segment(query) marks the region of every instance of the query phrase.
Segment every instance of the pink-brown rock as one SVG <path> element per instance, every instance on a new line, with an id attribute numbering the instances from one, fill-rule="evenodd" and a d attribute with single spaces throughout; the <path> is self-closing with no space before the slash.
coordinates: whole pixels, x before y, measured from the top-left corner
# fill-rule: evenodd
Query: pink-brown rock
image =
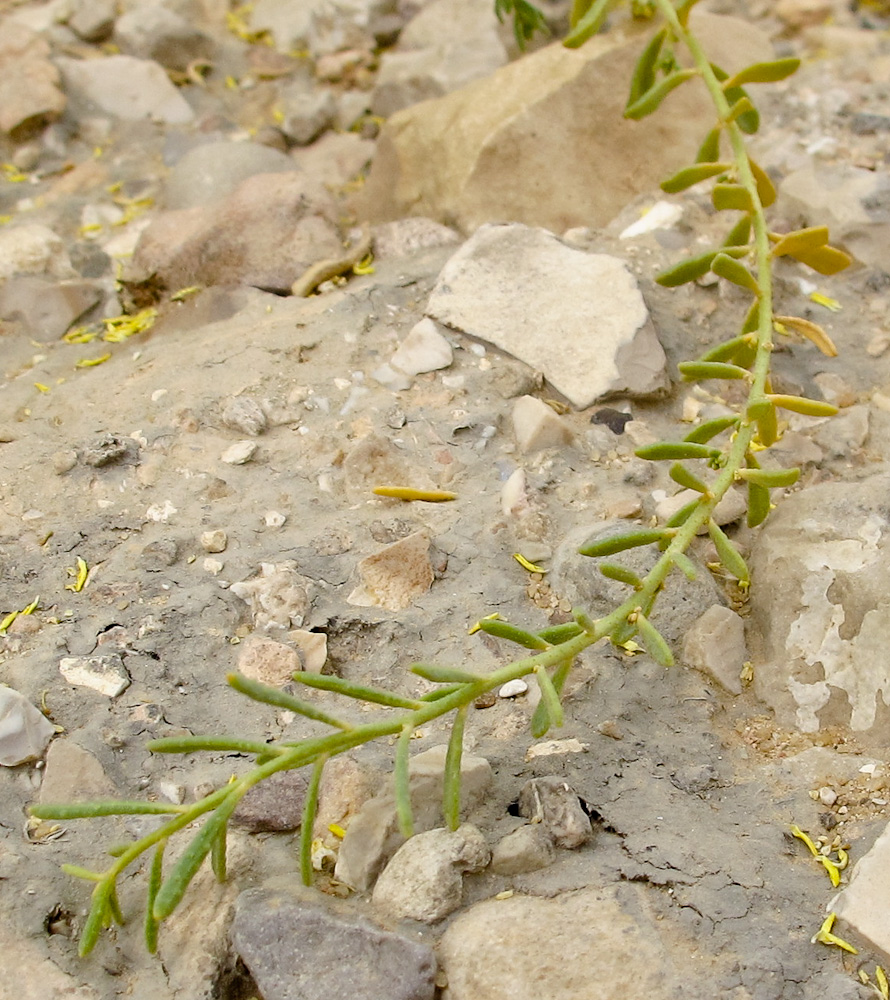
<path id="1" fill-rule="evenodd" d="M 15 141 L 21 141 L 38 132 L 61 115 L 66 105 L 66 99 L 59 87 L 60 73 L 49 59 L 49 47 L 46 41 L 21 24 L 7 20 L 0 24 L 0 130 L 8 134 Z"/>

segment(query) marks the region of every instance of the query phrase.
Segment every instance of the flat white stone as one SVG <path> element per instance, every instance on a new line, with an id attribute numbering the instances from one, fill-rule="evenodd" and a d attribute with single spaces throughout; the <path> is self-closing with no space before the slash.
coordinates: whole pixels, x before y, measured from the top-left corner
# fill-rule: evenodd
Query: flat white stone
<path id="1" fill-rule="evenodd" d="M 890 823 L 869 850 L 854 866 L 849 885 L 828 904 L 828 910 L 836 912 L 841 922 L 852 928 L 872 945 L 883 953 L 885 965 L 890 958 Z"/>
<path id="2" fill-rule="evenodd" d="M 437 329 L 433 320 L 425 317 L 413 327 L 394 354 L 390 362 L 392 367 L 411 376 L 448 367 L 453 362 L 453 354 L 451 346 L 447 340 Z"/>
<path id="3" fill-rule="evenodd" d="M 55 732 L 54 727 L 45 716 L 22 695 L 13 689 L 5 686 L 0 686 L 0 766 L 16 766 L 41 755 Z"/>
<path id="4" fill-rule="evenodd" d="M 130 678 L 120 656 L 116 654 L 86 657 L 67 657 L 60 660 L 59 667 L 60 673 L 70 684 L 89 688 L 112 699 L 121 693 L 130 685 Z"/>
<path id="5" fill-rule="evenodd" d="M 254 441 L 244 440 L 235 443 L 228 447 L 222 454 L 221 459 L 224 463 L 232 465 L 241 465 L 247 463 L 255 454 L 258 446 Z"/>
<path id="6" fill-rule="evenodd" d="M 506 699 L 513 698 L 527 693 L 528 689 L 528 683 L 524 680 L 519 678 L 507 682 L 498 690 L 498 697 Z"/>

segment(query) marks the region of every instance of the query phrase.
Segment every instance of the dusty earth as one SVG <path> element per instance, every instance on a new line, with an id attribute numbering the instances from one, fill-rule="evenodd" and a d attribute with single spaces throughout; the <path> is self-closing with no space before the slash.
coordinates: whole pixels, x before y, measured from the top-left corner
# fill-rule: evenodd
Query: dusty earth
<path id="1" fill-rule="evenodd" d="M 0 403 L 0 556 L 3 615 L 39 602 L 0 636 L 0 679 L 46 713 L 65 752 L 3 769 L 0 778 L 0 948 L 22 981 L 0 983 L 2 997 L 247 997 L 258 991 L 227 951 L 224 922 L 237 892 L 294 869 L 296 833 L 235 834 L 231 884 L 220 893 L 202 876 L 183 912 L 163 928 L 159 957 L 145 955 L 139 921 L 144 871 L 121 884 L 127 925 L 105 936 L 90 958 L 76 957 L 89 888 L 59 871 L 64 862 L 100 867 L 104 848 L 141 828 L 118 820 L 29 825 L 28 804 L 84 796 L 193 799 L 247 765 L 234 755 L 161 756 L 145 751 L 146 739 L 189 732 L 294 739 L 314 731 L 310 724 L 237 696 L 224 681 L 262 625 L 230 584 L 258 577 L 262 565 L 291 563 L 310 588 L 306 614 L 267 635 L 304 651 L 307 632 L 327 639 L 324 672 L 413 694 L 427 690 L 406 668 L 417 659 L 491 670 L 509 658 L 506 645 L 467 632 L 491 612 L 535 628 L 565 617 L 567 598 L 513 560 L 531 542 L 544 567 L 565 542 L 613 515 L 648 522 L 668 478 L 633 457 L 635 438 L 679 435 L 696 397 L 675 379 L 659 399 L 607 401 L 635 421 L 621 434 L 590 421 L 603 404 L 579 412 L 559 405 L 570 444 L 520 453 L 510 423 L 513 401 L 524 393 L 559 402 L 556 392 L 523 363 L 451 330 L 452 363 L 391 389 L 372 375 L 423 315 L 430 291 L 463 234 L 444 246 L 382 252 L 400 231 L 383 227 L 374 268 L 304 299 L 231 284 L 158 300 L 152 328 L 115 343 L 42 337 L 22 318 L 3 321 Z M 406 931 L 432 944 L 461 912 L 504 891 L 548 898 L 606 886 L 651 938 L 638 975 L 649 996 L 783 1000 L 871 997 L 857 973 L 873 974 L 880 955 L 811 944 L 833 892 L 824 871 L 788 832 L 792 823 L 861 857 L 888 822 L 881 781 L 888 741 L 835 728 L 808 735 L 778 725 L 748 687 L 735 697 L 705 674 L 600 646 L 584 655 L 567 690 L 565 727 L 551 737 L 579 740 L 583 749 L 529 759 L 528 695 L 474 709 L 467 723 L 466 751 L 489 760 L 495 777 L 484 809 L 473 818 L 491 844 L 518 825 L 515 804 L 521 787 L 536 775 L 562 775 L 586 805 L 596 836 L 541 870 L 510 877 L 486 871 L 465 877 L 463 908 L 443 922 Z M 809 302 L 790 271 L 778 278 L 783 311 L 806 310 L 829 329 L 840 355 L 829 361 L 805 345 L 786 343 L 776 359 L 777 382 L 868 409 L 867 434 L 830 440 L 805 457 L 804 489 L 813 482 L 860 479 L 888 456 L 890 370 L 887 273 L 875 264 L 861 263 L 818 287 L 843 307 L 835 313 Z M 804 53 L 809 61 L 794 82 L 764 97 L 760 150 L 788 148 L 877 171 L 886 169 L 886 131 L 851 131 L 853 112 L 887 112 L 888 74 L 864 72 L 860 60 L 885 23 L 845 11 L 845 35 L 814 34 L 775 19 L 769 5 L 720 5 L 759 19 L 781 50 Z M 120 182 L 131 198 L 160 196 L 174 138 L 188 128 L 109 119 L 102 129 L 101 156 L 91 159 L 96 119 L 55 128 L 20 184 L 11 168 L 0 190 L 7 229 L 24 218 L 51 227 L 78 261 L 122 229 L 105 230 L 97 241 L 79 230 L 84 205 L 102 203 L 107 186 Z M 623 257 L 637 276 L 668 359 L 668 371 L 736 328 L 743 298 L 713 283 L 667 292 L 651 277 L 697 239 L 720 232 L 703 194 L 691 193 L 682 225 L 627 242 L 616 237 L 642 206 L 634 203 L 609 229 L 585 234 L 586 247 Z M 432 585 L 401 611 L 360 605 L 355 597 L 359 561 L 418 531 L 429 537 Z M 251 128 L 276 79 L 239 94 L 216 72 L 182 92 L 234 132 Z M 130 683 L 113 697 L 65 679 L 59 661 L 116 653 Z M 572 955 L 584 993 L 536 984 L 537 996 L 631 996 L 605 981 L 594 946 Z M 408 484 L 455 491 L 451 504 L 406 503 L 371 495 L 394 472 Z M 519 530 L 502 505 L 503 484 L 522 467 L 536 528 Z M 393 753 L 389 744 L 356 751 L 356 759 L 387 771 Z M 450 951 L 436 980 L 445 997 L 462 972 Z M 446 742 L 448 726 L 437 723 L 419 733 L 418 750 Z M 223 460 L 227 449 L 245 439 L 257 447 L 242 465 Z M 262 415 L 260 428 L 246 425 L 235 401 L 252 400 Z M 511 963 L 509 942 L 491 958 L 493 983 Z M 338 193 L 344 231 L 358 222 L 342 184 Z M 83 589 L 69 589 L 81 558 L 90 572 Z M 720 585 L 723 600 L 745 614 L 744 598 Z M 331 165 L 320 156 L 308 166 L 326 181 Z M 526 996 L 487 985 L 477 997 Z M 318 82 L 340 94 L 356 81 Z M 70 169 L 39 167 L 60 153 Z M 366 912 L 369 900 L 359 892 L 350 904 Z M 736 528 L 741 546 L 753 544 L 748 529 Z"/>

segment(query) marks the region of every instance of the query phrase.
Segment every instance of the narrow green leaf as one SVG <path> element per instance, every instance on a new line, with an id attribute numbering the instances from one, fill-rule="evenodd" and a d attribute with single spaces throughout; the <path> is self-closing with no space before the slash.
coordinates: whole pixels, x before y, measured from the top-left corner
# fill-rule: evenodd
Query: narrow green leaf
<path id="1" fill-rule="evenodd" d="M 237 794 L 230 794 L 209 817 L 171 870 L 159 889 L 153 908 L 154 918 L 160 921 L 169 916 L 180 902 L 189 884 L 192 880 L 212 847 L 222 828 L 227 823 L 241 796 Z"/>
<path id="2" fill-rule="evenodd" d="M 539 665 L 534 671 L 541 693 L 542 701 L 547 707 L 547 712 L 551 726 L 555 728 L 561 728 L 564 721 L 564 715 L 559 696 L 545 667 Z"/>
<path id="3" fill-rule="evenodd" d="M 723 163 L 700 163 L 682 169 L 661 183 L 661 189 L 668 193 L 678 193 L 702 181 L 726 172 L 728 165 Z"/>
<path id="4" fill-rule="evenodd" d="M 775 202 L 777 195 L 775 187 L 771 179 L 768 175 L 754 160 L 749 157 L 749 163 L 756 185 L 759 200 L 764 208 L 769 207 Z"/>
<path id="5" fill-rule="evenodd" d="M 583 630 L 589 634 L 593 634 L 596 628 L 596 622 L 581 608 L 576 608 L 572 609 L 572 614 L 575 621 Z"/>
<path id="6" fill-rule="evenodd" d="M 588 544 L 579 549 L 579 554 L 592 557 L 609 556 L 628 549 L 658 542 L 665 538 L 664 530 L 643 529 L 635 532 L 608 537 Z"/>
<path id="7" fill-rule="evenodd" d="M 714 208 L 720 211 L 725 210 L 738 210 L 747 213 L 753 213 L 754 209 L 753 201 L 747 189 L 741 185 L 721 182 L 714 185 L 712 192 L 712 201 Z"/>
<path id="8" fill-rule="evenodd" d="M 750 108 L 737 116 L 736 120 L 739 128 L 747 134 L 755 134 L 759 127 L 759 114 L 752 104 Z M 748 97 L 742 87 L 731 87 L 724 92 L 729 105 L 734 106 L 742 99 Z M 719 82 L 725 82 L 728 78 L 728 74 L 718 66 L 711 63 L 711 67 Z"/>
<path id="9" fill-rule="evenodd" d="M 755 110 L 752 102 L 746 94 L 742 94 L 732 105 L 728 114 L 725 120 L 728 125 L 744 115 L 749 115 Z"/>
<path id="10" fill-rule="evenodd" d="M 153 914 L 153 909 L 158 890 L 162 882 L 163 870 L 163 859 L 166 842 L 162 840 L 157 844 L 148 877 L 146 911 L 144 925 L 144 935 L 147 949 L 150 954 L 155 954 L 157 950 L 157 945 L 159 925 Z"/>
<path id="11" fill-rule="evenodd" d="M 460 824 L 461 765 L 465 722 L 469 706 L 465 704 L 456 711 L 446 754 L 443 783 L 443 812 L 447 829 L 455 831 Z"/>
<path id="12" fill-rule="evenodd" d="M 635 453 L 638 457 L 652 461 L 668 460 L 699 459 L 711 460 L 720 454 L 720 450 L 687 440 L 680 442 L 659 442 L 639 448 Z"/>
<path id="13" fill-rule="evenodd" d="M 397 708 L 404 708 L 414 710 L 419 707 L 417 701 L 381 689 L 362 686 L 332 675 L 325 675 L 307 672 L 300 672 L 293 677 L 296 682 L 312 688 L 334 692 L 354 699 Z"/>
<path id="14" fill-rule="evenodd" d="M 315 706 L 296 698 L 280 689 L 245 677 L 237 673 L 228 674 L 227 682 L 234 689 L 256 701 L 275 706 L 302 716 L 345 731 L 353 728 L 351 724 L 333 717 Z M 327 685 L 326 681 L 340 682 L 339 678 L 324 677 L 321 683 L 314 683 L 313 679 L 322 677 L 319 675 L 299 672 L 293 677 L 293 681 L 312 687 L 320 687 L 326 690 L 340 690 L 339 686 Z M 351 696 L 359 698 L 363 696 L 356 694 Z"/>
<path id="15" fill-rule="evenodd" d="M 763 522 L 768 516 L 771 506 L 769 489 L 754 482 L 748 482 L 748 502 L 747 523 L 749 527 L 755 527 Z"/>
<path id="16" fill-rule="evenodd" d="M 719 253 L 710 266 L 713 273 L 759 296 L 760 289 L 756 279 L 744 264 L 723 253 Z"/>
<path id="17" fill-rule="evenodd" d="M 756 483 L 767 488 L 786 488 L 792 486 L 798 481 L 800 474 L 800 468 L 778 469 L 771 469 L 748 468 L 738 470 L 736 477 L 744 481 Z"/>
<path id="18" fill-rule="evenodd" d="M 120 926 L 125 925 L 125 920 L 120 905 L 117 893 L 117 888 L 115 883 L 108 898 L 108 908 L 109 926 L 112 921 Z"/>
<path id="19" fill-rule="evenodd" d="M 680 526 L 685 523 L 698 507 L 701 501 L 699 497 L 686 504 L 673 514 L 666 522 L 666 527 L 675 528 Z"/>
<path id="20" fill-rule="evenodd" d="M 706 253 L 683 261 L 659 273 L 655 278 L 656 283 L 664 287 L 675 287 L 701 278 L 710 271 L 711 263 L 719 251 L 710 251 Z"/>
<path id="21" fill-rule="evenodd" d="M 709 132 L 698 151 L 696 158 L 696 163 L 710 163 L 719 160 L 720 152 L 720 138 L 722 130 L 719 126 Z"/>
<path id="22" fill-rule="evenodd" d="M 305 798 L 301 821 L 299 852 L 301 879 L 304 885 L 311 886 L 313 879 L 312 852 L 313 832 L 318 809 L 320 786 L 324 768 L 328 758 L 326 754 L 321 754 L 314 763 Z"/>
<path id="23" fill-rule="evenodd" d="M 105 877 L 105 873 L 97 873 L 72 864 L 62 864 L 60 867 L 65 874 L 93 882 L 101 882 Z"/>
<path id="24" fill-rule="evenodd" d="M 540 630 L 537 635 L 550 645 L 559 645 L 581 634 L 585 630 L 576 622 L 572 621 L 561 624 L 548 627 Z"/>
<path id="25" fill-rule="evenodd" d="M 637 574 L 630 570 L 619 565 L 607 563 L 599 564 L 599 570 L 602 575 L 608 578 L 625 584 L 637 589 L 642 588 L 643 582 Z"/>
<path id="26" fill-rule="evenodd" d="M 542 697 L 533 714 L 530 725 L 530 730 L 534 738 L 538 739 L 544 736 L 550 728 L 551 722 L 547 704 Z M 571 670 L 571 661 L 569 660 L 561 663 L 557 666 L 551 678 L 551 682 L 556 692 L 560 696 L 566 680 Z"/>
<path id="27" fill-rule="evenodd" d="M 480 630 L 496 637 L 508 640 L 529 649 L 542 650 L 549 648 L 549 644 L 538 636 L 500 619 L 483 619 L 478 622 Z"/>
<path id="28" fill-rule="evenodd" d="M 827 417 L 836 415 L 839 411 L 837 407 L 829 403 L 791 395 L 771 394 L 767 397 L 776 407 L 805 415 L 817 417 Z"/>
<path id="29" fill-rule="evenodd" d="M 730 573 L 743 585 L 748 585 L 750 581 L 750 575 L 747 565 L 738 550 L 714 520 L 710 520 L 708 524 L 708 531 L 721 562 Z"/>
<path id="30" fill-rule="evenodd" d="M 29 808 L 29 814 L 40 819 L 65 820 L 117 815 L 158 814 L 179 814 L 186 811 L 188 807 L 169 803 L 108 800 L 90 802 L 63 804 L 35 804 Z"/>
<path id="31" fill-rule="evenodd" d="M 675 71 L 664 77 L 636 101 L 625 109 L 624 117 L 635 120 L 639 120 L 654 112 L 671 92 L 687 80 L 697 75 L 697 71 L 693 69 L 684 69 Z"/>
<path id="32" fill-rule="evenodd" d="M 234 737 L 190 736 L 183 736 L 149 740 L 146 745 L 152 753 L 172 753 L 179 754 L 203 751 L 214 752 L 225 752 L 266 755 L 284 752 L 276 750 L 274 746 L 262 742 Z"/>
<path id="33" fill-rule="evenodd" d="M 750 239 L 752 225 L 750 215 L 745 214 L 738 220 L 732 228 L 724 241 L 724 247 L 739 247 L 743 246 L 747 247 Z"/>
<path id="34" fill-rule="evenodd" d="M 746 335 L 742 335 L 716 345 L 703 354 L 696 361 L 701 362 L 734 362 L 736 356 L 752 342 L 756 345 L 756 339 Z M 744 364 L 739 367 L 748 367 Z"/>
<path id="35" fill-rule="evenodd" d="M 632 77 L 627 104 L 631 105 L 653 86 L 656 80 L 656 70 L 662 47 L 667 35 L 667 29 L 663 28 L 654 34 L 642 52 L 636 64 Z"/>
<path id="36" fill-rule="evenodd" d="M 464 687 L 464 683 L 453 683 L 451 684 L 446 684 L 439 688 L 429 692 L 421 696 L 420 701 L 426 703 L 433 702 L 452 694 Z"/>
<path id="37" fill-rule="evenodd" d="M 814 226 L 790 232 L 782 235 L 770 234 L 771 238 L 776 239 L 772 249 L 773 256 L 779 257 L 817 249 L 826 245 L 829 238 L 829 231 L 827 226 Z"/>
<path id="38" fill-rule="evenodd" d="M 697 577 L 697 571 L 695 566 L 686 554 L 679 552 L 674 554 L 673 559 L 674 563 L 684 574 L 689 581 L 695 581 Z"/>
<path id="39" fill-rule="evenodd" d="M 480 676 L 455 668 L 432 664 L 416 663 L 409 668 L 411 672 L 425 679 L 438 683 L 455 683 L 459 684 L 476 683 L 480 680 Z"/>
<path id="40" fill-rule="evenodd" d="M 739 417 L 734 415 L 715 418 L 701 424 L 696 427 L 685 436 L 684 441 L 692 443 L 705 444 L 722 432 L 738 425 Z M 711 457 L 699 455 L 695 457 Z"/>
<path id="41" fill-rule="evenodd" d="M 740 331 L 743 335 L 752 333 L 756 333 L 759 329 L 760 319 L 760 300 L 756 299 L 752 304 L 747 314 Z"/>
<path id="42" fill-rule="evenodd" d="M 676 4 L 676 14 L 681 25 L 685 28 L 687 25 L 690 12 L 695 5 L 700 0 L 680 0 L 680 2 Z"/>
<path id="43" fill-rule="evenodd" d="M 654 627 L 645 615 L 637 612 L 636 625 L 642 642 L 647 652 L 656 662 L 665 667 L 673 666 L 674 658 L 669 646 L 662 636 Z"/>
<path id="44" fill-rule="evenodd" d="M 91 952 L 97 942 L 102 930 L 108 924 L 109 904 L 110 897 L 116 887 L 113 879 L 107 879 L 97 884 L 93 892 L 90 912 L 82 932 L 79 944 L 79 956 L 84 957 Z"/>
<path id="45" fill-rule="evenodd" d="M 669 474 L 672 480 L 685 488 L 694 490 L 702 494 L 709 493 L 709 487 L 700 479 L 684 466 L 679 463 L 675 463 L 671 468 Z"/>
<path id="46" fill-rule="evenodd" d="M 573 0 L 572 9 L 570 13 L 570 26 L 574 28 L 587 12 L 592 4 L 593 0 Z"/>
<path id="47" fill-rule="evenodd" d="M 410 743 L 413 733 L 413 727 L 409 724 L 403 727 L 398 739 L 395 757 L 394 776 L 393 775 L 396 807 L 400 832 L 406 839 L 413 836 L 413 817 L 411 801 L 409 773 Z"/>
<path id="48" fill-rule="evenodd" d="M 593 0 L 586 12 L 575 25 L 563 41 L 563 45 L 568 48 L 576 48 L 581 46 L 590 38 L 597 33 L 604 23 L 613 5 L 616 0 Z"/>
<path id="49" fill-rule="evenodd" d="M 768 448 L 778 440 L 778 419 L 775 405 L 768 403 L 769 404 L 757 409 L 756 414 L 756 419 L 758 430 L 758 436 L 761 443 Z"/>
<path id="50" fill-rule="evenodd" d="M 724 362 L 702 361 L 692 361 L 690 362 L 682 362 L 677 366 L 684 381 L 696 381 L 712 379 L 745 380 L 750 379 L 751 375 L 750 371 L 737 365 Z"/>
<path id="51" fill-rule="evenodd" d="M 211 867 L 217 882 L 222 883 L 226 881 L 227 865 L 227 824 L 223 824 L 219 834 L 213 842 L 211 850 Z"/>
<path id="52" fill-rule="evenodd" d="M 800 67 L 800 59 L 789 57 L 771 61 L 755 63 L 738 72 L 723 83 L 724 91 L 732 88 L 751 83 L 767 83 L 780 81 L 792 75 Z"/>

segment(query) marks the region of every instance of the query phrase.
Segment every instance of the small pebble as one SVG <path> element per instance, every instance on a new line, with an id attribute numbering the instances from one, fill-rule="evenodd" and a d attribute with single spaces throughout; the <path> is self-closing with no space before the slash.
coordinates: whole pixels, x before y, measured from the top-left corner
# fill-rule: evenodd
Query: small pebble
<path id="1" fill-rule="evenodd" d="M 824 806 L 831 806 L 835 804 L 838 797 L 836 792 L 831 788 L 827 786 L 823 786 L 818 791 L 819 799 Z"/>
<path id="2" fill-rule="evenodd" d="M 257 444 L 251 441 L 244 440 L 235 443 L 228 447 L 222 454 L 221 459 L 224 463 L 232 465 L 242 465 L 250 461 L 257 451 Z"/>
<path id="3" fill-rule="evenodd" d="M 63 475 L 75 467 L 77 463 L 77 455 L 76 451 L 69 449 L 54 453 L 52 457 L 52 468 L 56 475 Z"/>
<path id="4" fill-rule="evenodd" d="M 267 427 L 267 416 L 256 400 L 249 397 L 235 397 L 227 402 L 223 410 L 222 417 L 224 423 L 229 427 L 244 434 L 251 436 L 256 436 L 262 433 Z"/>
<path id="5" fill-rule="evenodd" d="M 526 681 L 520 678 L 517 678 L 506 683 L 499 689 L 498 696 L 505 699 L 514 698 L 528 692 L 528 685 Z"/>
<path id="6" fill-rule="evenodd" d="M 221 529 L 216 529 L 203 532 L 200 537 L 200 543 L 203 549 L 209 553 L 219 553 L 225 551 L 228 541 L 226 532 Z"/>
<path id="7" fill-rule="evenodd" d="M 204 558 L 203 565 L 204 570 L 215 576 L 221 572 L 224 564 L 219 560 L 207 557 L 209 558 Z"/>
<path id="8" fill-rule="evenodd" d="M 274 510 L 269 510 L 264 515 L 264 523 L 267 527 L 278 528 L 283 526 L 287 519 L 286 515 Z"/>

